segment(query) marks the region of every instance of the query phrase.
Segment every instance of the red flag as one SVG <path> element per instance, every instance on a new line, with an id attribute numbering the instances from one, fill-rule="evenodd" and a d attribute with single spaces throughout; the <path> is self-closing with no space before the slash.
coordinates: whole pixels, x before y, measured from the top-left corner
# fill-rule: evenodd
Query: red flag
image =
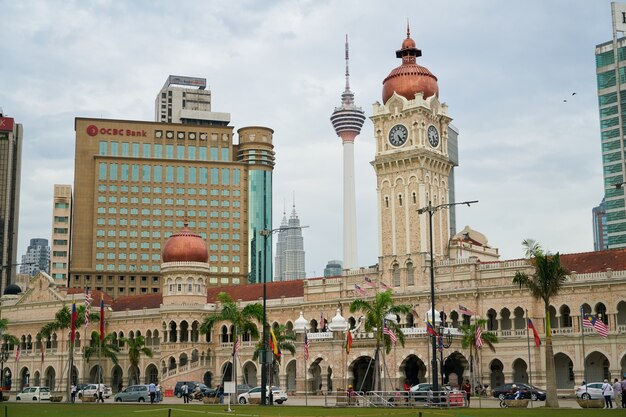
<path id="1" fill-rule="evenodd" d="M 310 341 L 309 341 L 307 333 L 305 331 L 304 342 L 304 360 L 307 362 L 310 356 Z"/>
<path id="2" fill-rule="evenodd" d="M 75 301 L 72 305 L 71 322 L 71 341 L 73 345 L 75 341 L 76 331 L 76 327 L 77 313 Z"/>
<path id="3" fill-rule="evenodd" d="M 539 347 L 541 344 L 541 342 L 537 331 L 533 324 L 531 319 L 529 317 L 528 319 L 528 328 L 532 330 L 535 343 L 536 347 Z"/>
<path id="4" fill-rule="evenodd" d="M 352 343 L 353 341 L 352 332 L 348 331 L 346 347 L 346 353 L 349 354 L 351 349 Z"/>
<path id="5" fill-rule="evenodd" d="M 481 326 L 477 325 L 476 324 L 475 338 L 476 340 L 475 341 L 476 347 L 477 349 L 482 347 L 484 343 L 482 339 L 482 330 Z"/>
<path id="6" fill-rule="evenodd" d="M 432 324 L 429 319 L 428 321 L 427 319 L 426 325 L 427 333 L 433 336 L 437 336 L 437 333 Z"/>
<path id="7" fill-rule="evenodd" d="M 104 340 L 104 302 L 102 298 L 101 297 L 100 310 L 100 341 L 103 342 Z"/>

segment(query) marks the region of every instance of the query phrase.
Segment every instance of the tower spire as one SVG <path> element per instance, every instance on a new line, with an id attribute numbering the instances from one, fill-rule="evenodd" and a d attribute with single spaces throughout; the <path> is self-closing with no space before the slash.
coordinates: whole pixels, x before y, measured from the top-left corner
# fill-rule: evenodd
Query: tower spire
<path id="1" fill-rule="evenodd" d="M 349 78 L 349 49 L 348 36 L 346 33 L 345 50 L 345 78 L 346 76 L 345 92 L 349 92 L 350 91 Z"/>

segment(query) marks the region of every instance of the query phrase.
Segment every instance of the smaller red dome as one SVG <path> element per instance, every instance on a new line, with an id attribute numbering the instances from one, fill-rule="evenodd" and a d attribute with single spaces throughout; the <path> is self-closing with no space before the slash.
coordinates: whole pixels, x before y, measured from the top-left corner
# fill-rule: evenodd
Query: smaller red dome
<path id="1" fill-rule="evenodd" d="M 162 262 L 197 262 L 208 263 L 208 249 L 205 240 L 199 235 L 189 230 L 186 223 L 184 228 L 178 232 L 170 236 L 167 240 L 162 251 Z"/>
<path id="2" fill-rule="evenodd" d="M 401 48 L 401 50 L 410 49 L 416 48 L 416 44 L 414 40 L 412 38 L 408 37 L 403 41 Z"/>

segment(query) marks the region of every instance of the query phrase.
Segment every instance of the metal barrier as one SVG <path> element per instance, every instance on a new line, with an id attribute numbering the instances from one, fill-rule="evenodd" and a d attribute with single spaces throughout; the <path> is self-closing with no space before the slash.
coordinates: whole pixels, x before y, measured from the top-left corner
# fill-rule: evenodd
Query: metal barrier
<path id="1" fill-rule="evenodd" d="M 403 391 L 370 391 L 366 392 L 356 391 L 349 392 L 345 390 L 338 389 L 336 392 L 328 394 L 325 399 L 325 406 L 346 407 L 394 407 L 417 408 L 457 408 L 466 406 L 465 401 L 465 391 L 449 391 L 447 390 L 435 392 L 431 391 L 415 393 L 407 393 Z"/>

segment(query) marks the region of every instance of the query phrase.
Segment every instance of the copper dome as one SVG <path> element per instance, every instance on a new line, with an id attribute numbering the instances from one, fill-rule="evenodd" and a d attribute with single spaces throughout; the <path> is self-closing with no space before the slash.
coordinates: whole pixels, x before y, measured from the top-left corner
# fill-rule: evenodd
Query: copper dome
<path id="1" fill-rule="evenodd" d="M 208 249 L 204 239 L 190 230 L 185 222 L 184 228 L 178 232 L 170 236 L 167 240 L 162 251 L 162 262 L 199 262 L 208 263 Z"/>
<path id="2" fill-rule="evenodd" d="M 392 70 L 383 82 L 383 89 L 382 96 L 384 104 L 392 96 L 394 92 L 410 100 L 414 99 L 416 93 L 423 93 L 423 97 L 438 96 L 438 89 L 437 78 L 426 68 L 415 63 L 417 57 L 421 56 L 421 50 L 417 49 L 414 41 L 410 36 L 410 31 L 407 25 L 407 38 L 403 41 L 401 49 L 396 51 L 396 57 L 402 58 L 402 64 L 398 67 Z"/>

